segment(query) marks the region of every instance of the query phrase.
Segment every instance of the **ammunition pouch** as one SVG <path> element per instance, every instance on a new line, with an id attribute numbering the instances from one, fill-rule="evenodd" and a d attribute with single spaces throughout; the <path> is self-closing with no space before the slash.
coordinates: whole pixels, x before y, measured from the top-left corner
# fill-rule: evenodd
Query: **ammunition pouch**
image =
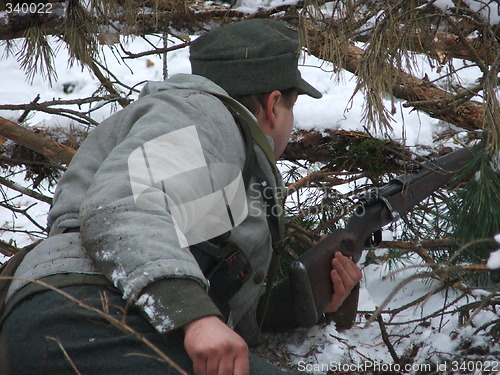
<path id="1" fill-rule="evenodd" d="M 251 269 L 249 261 L 240 249 L 236 245 L 224 243 L 218 245 L 209 241 L 205 241 L 195 245 L 190 246 L 190 250 L 204 275 L 209 283 L 208 295 L 224 316 L 227 322 L 229 318 L 230 309 L 229 304 L 230 299 L 238 292 L 251 275 Z"/>

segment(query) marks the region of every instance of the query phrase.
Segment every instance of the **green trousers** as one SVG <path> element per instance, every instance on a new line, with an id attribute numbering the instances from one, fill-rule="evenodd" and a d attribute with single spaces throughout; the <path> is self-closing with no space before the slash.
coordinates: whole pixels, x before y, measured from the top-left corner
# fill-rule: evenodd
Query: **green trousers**
<path id="1" fill-rule="evenodd" d="M 179 374 L 179 372 L 169 365 L 142 341 L 107 321 L 97 313 L 82 307 L 55 291 L 45 291 L 33 295 L 22 301 L 5 320 L 0 333 L 0 375 L 68 375 L 72 374 L 95 375 L 122 375 L 126 374 L 151 375 Z M 74 286 L 62 289 L 89 306 L 102 310 L 103 306 L 112 317 L 124 323 L 151 343 L 189 374 L 192 374 L 192 363 L 184 349 L 182 333 L 165 336 L 158 334 L 136 309 L 127 307 L 119 294 L 110 288 L 102 286 Z M 263 359 L 251 354 L 250 359 L 251 375 L 264 375 L 304 374 L 299 372 L 284 372 Z"/>

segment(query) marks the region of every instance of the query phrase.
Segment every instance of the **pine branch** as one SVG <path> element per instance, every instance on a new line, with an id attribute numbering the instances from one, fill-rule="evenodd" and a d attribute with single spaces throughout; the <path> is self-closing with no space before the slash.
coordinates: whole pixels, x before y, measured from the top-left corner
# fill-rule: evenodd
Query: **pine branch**
<path id="1" fill-rule="evenodd" d="M 423 79 L 420 79 L 408 73 L 395 69 L 390 69 L 395 79 L 395 84 L 391 87 L 392 93 L 396 98 L 413 102 L 415 109 L 425 112 L 430 116 L 468 130 L 477 130 L 483 128 L 484 104 L 471 100 L 456 106 L 457 97 L 450 93 Z M 345 53 L 344 61 L 329 61 L 335 64 L 342 66 L 350 72 L 357 75 L 362 63 L 364 52 L 361 48 L 349 44 L 348 49 Z M 329 44 L 325 39 L 325 33 L 318 29 L 310 27 L 308 31 L 308 40 L 306 45 L 309 53 L 321 58 L 325 58 L 324 46 Z"/>
<path id="2" fill-rule="evenodd" d="M 330 169 L 336 172 L 348 170 L 347 171 L 358 173 L 363 166 L 353 160 L 361 161 L 363 158 L 362 152 L 356 152 L 371 147 L 378 149 L 377 154 L 383 161 L 384 165 L 384 169 L 387 173 L 392 170 L 401 170 L 400 161 L 410 158 L 410 153 L 400 144 L 394 141 L 380 140 L 372 137 L 366 133 L 355 131 L 325 129 L 320 132 L 316 130 L 298 130 L 292 134 L 291 139 L 281 157 L 282 159 L 291 161 L 306 160 L 311 163 L 320 162 L 328 165 Z M 369 158 L 373 161 L 375 155 L 371 154 Z M 347 153 L 347 148 L 351 148 L 351 153 Z M 349 154 L 352 154 L 353 158 L 349 158 Z"/>
<path id="3" fill-rule="evenodd" d="M 295 5 L 286 4 L 277 6 L 266 10 L 262 8 L 255 14 L 251 15 L 246 12 L 231 9 L 214 3 L 209 7 L 179 7 L 177 3 L 186 4 L 182 1 L 174 1 L 161 7 L 154 4 L 149 9 L 139 2 L 129 2 L 124 6 L 115 8 L 113 14 L 100 12 L 101 16 L 97 18 L 97 24 L 102 27 L 110 26 L 118 33 L 124 35 L 141 35 L 168 32 L 171 28 L 195 33 L 206 31 L 208 23 L 228 23 L 247 18 L 266 18 L 283 12 L 291 8 L 301 8 L 306 1 L 298 1 Z M 6 40 L 23 37 L 25 32 L 33 25 L 29 14 L 22 14 L 12 13 L 7 15 L 6 20 L 0 23 L 0 40 Z M 62 2 L 54 2 L 51 13 L 44 13 L 36 20 L 39 27 L 43 28 L 45 35 L 60 35 L 63 31 L 62 27 L 66 19 L 66 5 Z"/>
<path id="4" fill-rule="evenodd" d="M 407 50 L 417 53 L 423 53 L 427 54 L 441 64 L 444 64 L 452 59 L 461 59 L 477 63 L 481 63 L 484 61 L 494 61 L 499 52 L 495 49 L 487 49 L 482 42 L 481 38 L 475 37 L 474 38 L 468 37 L 461 38 L 455 34 L 439 30 L 436 30 L 431 40 L 424 42 L 420 34 L 416 33 L 409 36 L 412 48 Z M 370 33 L 363 33 L 354 39 L 359 42 L 368 42 Z"/>

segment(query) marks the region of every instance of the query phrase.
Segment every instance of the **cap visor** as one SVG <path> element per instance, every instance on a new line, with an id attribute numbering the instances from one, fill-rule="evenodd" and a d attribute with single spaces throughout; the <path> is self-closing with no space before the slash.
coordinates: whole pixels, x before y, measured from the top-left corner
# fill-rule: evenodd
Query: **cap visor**
<path id="1" fill-rule="evenodd" d="M 320 92 L 311 85 L 304 80 L 305 79 L 300 78 L 299 84 L 297 88 L 299 94 L 306 94 L 314 98 L 318 99 L 322 97 L 322 96 L 321 92 Z"/>

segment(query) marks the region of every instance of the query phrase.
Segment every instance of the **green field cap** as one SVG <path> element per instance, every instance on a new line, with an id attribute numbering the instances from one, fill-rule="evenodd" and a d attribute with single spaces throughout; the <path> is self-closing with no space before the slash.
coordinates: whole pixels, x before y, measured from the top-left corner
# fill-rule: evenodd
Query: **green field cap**
<path id="1" fill-rule="evenodd" d="M 205 34 L 194 41 L 190 47 L 190 60 L 193 74 L 204 76 L 222 87 L 232 96 L 263 93 L 293 88 L 297 88 L 300 94 L 306 94 L 314 98 L 319 98 L 323 95 L 303 79 L 298 69 L 299 48 L 298 35 L 296 27 L 281 21 L 268 19 L 250 19 L 223 26 Z"/>

